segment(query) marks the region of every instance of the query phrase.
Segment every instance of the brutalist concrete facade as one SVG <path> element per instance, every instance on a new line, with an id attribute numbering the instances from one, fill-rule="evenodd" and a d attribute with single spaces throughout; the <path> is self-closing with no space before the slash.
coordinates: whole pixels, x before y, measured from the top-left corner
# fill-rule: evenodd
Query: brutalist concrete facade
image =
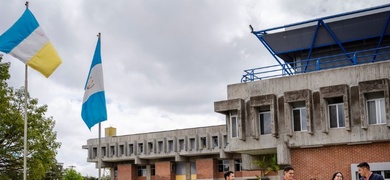
<path id="1" fill-rule="evenodd" d="M 243 133 L 239 138 L 228 138 L 229 143 L 224 152 L 242 154 L 243 169 L 253 169 L 253 161 L 257 159 L 259 155 L 277 151 L 278 164 L 291 164 L 290 149 L 315 148 L 330 146 L 361 144 L 367 144 L 377 142 L 390 142 L 389 80 L 390 76 L 390 61 L 380 62 L 321 71 L 278 78 L 268 79 L 246 83 L 228 85 L 227 92 L 227 100 L 215 102 L 215 111 L 225 115 L 229 125 L 229 111 L 243 112 L 238 117 L 239 130 Z M 386 119 L 384 123 L 376 124 L 369 124 L 367 119 L 368 115 L 367 102 L 371 94 L 380 93 L 384 101 Z M 336 97 L 340 98 L 343 105 L 345 126 L 341 128 L 329 128 L 328 106 L 329 100 Z M 256 106 L 267 106 L 270 111 L 272 133 L 264 135 L 259 135 L 259 127 L 255 125 L 259 111 Z M 302 107 L 306 108 L 306 131 L 294 131 L 293 116 L 292 110 L 295 102 L 301 102 Z M 230 127 L 228 125 L 227 136 L 231 137 Z M 383 157 L 389 158 L 390 152 Z M 385 161 L 390 162 L 390 158 Z"/>
<path id="2" fill-rule="evenodd" d="M 291 154 L 292 149 L 297 154 L 299 149 L 343 146 L 353 146 L 358 148 L 364 144 L 368 146 L 372 143 L 390 143 L 389 93 L 390 61 L 374 63 L 284 77 L 246 83 L 228 85 L 228 100 L 215 102 L 215 111 L 221 113 L 226 116 L 226 125 L 195 128 L 110 137 L 102 138 L 103 167 L 111 167 L 114 171 L 120 164 L 147 165 L 150 172 L 150 165 L 166 161 L 171 162 L 193 162 L 204 159 L 240 159 L 243 171 L 257 169 L 253 162 L 265 154 L 277 153 L 278 165 L 293 164 Z M 367 119 L 367 110 L 366 103 L 370 93 L 382 92 L 385 103 L 386 123 L 370 125 Z M 341 128 L 330 128 L 327 105 L 328 98 L 340 97 L 343 102 L 345 126 Z M 306 117 L 306 131 L 294 131 L 291 111 L 295 102 L 301 102 L 307 110 Z M 269 108 L 271 120 L 271 134 L 260 134 L 257 122 L 259 109 L 265 106 Z M 98 139 L 90 139 L 83 148 L 88 150 L 88 162 L 97 163 L 97 153 Z M 230 111 L 235 111 L 238 122 L 238 134 L 236 138 L 231 137 Z M 383 156 L 385 162 L 390 162 L 390 153 Z M 215 162 L 208 167 L 215 168 Z"/>

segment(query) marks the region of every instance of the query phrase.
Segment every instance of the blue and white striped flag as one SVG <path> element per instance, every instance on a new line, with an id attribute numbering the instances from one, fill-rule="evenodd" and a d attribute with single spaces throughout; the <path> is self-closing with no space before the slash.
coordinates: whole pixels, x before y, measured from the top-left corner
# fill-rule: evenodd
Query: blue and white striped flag
<path id="1" fill-rule="evenodd" d="M 107 120 L 107 116 L 106 103 L 103 78 L 102 64 L 101 60 L 100 45 L 100 32 L 98 36 L 99 37 L 90 69 L 85 87 L 85 93 L 83 99 L 82 111 L 81 114 L 82 118 L 88 127 L 89 129 L 96 124 L 101 122 Z"/>

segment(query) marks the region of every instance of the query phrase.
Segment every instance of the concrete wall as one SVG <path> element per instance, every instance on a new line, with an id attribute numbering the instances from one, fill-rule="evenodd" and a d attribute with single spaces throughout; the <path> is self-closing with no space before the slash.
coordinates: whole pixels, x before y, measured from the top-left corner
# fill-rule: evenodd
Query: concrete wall
<path id="1" fill-rule="evenodd" d="M 215 111 L 227 116 L 227 133 L 229 145 L 225 148 L 225 152 L 247 154 L 246 161 L 243 160 L 243 166 L 249 170 L 252 166 L 250 161 L 256 159 L 259 154 L 277 153 L 279 164 L 291 164 L 290 149 L 328 146 L 344 144 L 354 144 L 390 141 L 390 108 L 389 95 L 390 61 L 383 61 L 374 63 L 320 71 L 309 73 L 245 83 L 228 85 L 227 92 L 228 96 L 227 100 L 218 101 L 214 103 Z M 386 124 L 368 125 L 366 105 L 367 93 L 383 92 L 385 101 Z M 344 109 L 345 128 L 329 128 L 327 113 L 327 100 L 336 97 L 341 97 Z M 256 129 L 256 116 L 259 112 L 258 108 L 265 105 L 269 106 L 271 111 L 272 133 L 265 135 L 259 135 Z M 292 108 L 297 102 L 302 103 L 306 110 L 306 131 L 293 131 Z M 240 124 L 246 126 L 239 128 L 245 130 L 245 138 L 230 138 L 229 111 L 245 112 L 239 120 Z"/>
<path id="2" fill-rule="evenodd" d="M 147 164 L 148 159 L 170 158 L 174 161 L 187 161 L 189 157 L 193 156 L 212 155 L 216 155 L 217 157 L 224 152 L 220 152 L 225 148 L 226 141 L 224 137 L 226 134 L 226 125 L 221 125 L 217 126 L 213 126 L 167 131 L 146 133 L 122 136 L 106 137 L 101 139 L 101 146 L 107 156 L 102 157 L 103 162 L 102 167 L 111 167 L 114 162 L 125 161 L 136 164 Z M 84 149 L 88 149 L 88 161 L 91 162 L 97 163 L 97 153 L 98 139 L 88 139 L 87 145 L 83 146 Z M 218 147 L 213 147 L 212 141 L 212 137 L 216 137 L 218 141 Z M 194 149 L 190 149 L 190 139 L 194 139 L 196 143 Z M 205 138 L 206 142 L 206 147 L 200 147 L 201 138 Z M 184 149 L 180 151 L 179 149 L 180 141 L 184 142 Z M 173 150 L 169 151 L 169 144 L 172 143 Z M 159 143 L 162 143 L 162 149 L 160 150 Z M 132 149 L 133 153 L 131 153 L 130 146 Z"/>
<path id="3" fill-rule="evenodd" d="M 256 97 L 273 94 L 278 100 L 277 110 L 278 112 L 277 116 L 278 132 L 274 132 L 280 137 L 271 138 L 263 145 L 258 145 L 260 142 L 255 138 L 247 138 L 246 141 L 252 143 L 244 143 L 244 141 L 228 139 L 230 142 L 234 143 L 234 147 L 227 147 L 226 150 L 238 151 L 242 150 L 253 149 L 276 148 L 277 141 L 282 141 L 287 142 L 289 147 L 313 146 L 370 141 L 385 141 L 390 140 L 389 96 L 389 85 L 388 80 L 390 77 L 390 61 L 386 61 L 375 63 L 341 68 L 291 76 L 264 80 L 247 83 L 228 85 L 228 99 L 225 101 L 240 99 L 247 102 Z M 382 91 L 385 93 L 387 121 L 385 125 L 372 125 L 367 128 L 364 98 L 364 93 Z M 339 95 L 343 96 L 345 105 L 344 105 L 346 124 L 345 128 L 330 129 L 325 119 L 324 106 L 324 98 L 336 96 Z M 308 132 L 293 132 L 291 129 L 290 102 L 305 101 L 308 110 L 307 115 Z M 250 130 L 249 134 L 254 134 L 253 125 L 245 128 Z M 243 119 L 249 125 L 254 123 Z M 251 114 L 246 114 L 246 117 L 251 117 Z M 215 107 L 217 113 L 219 108 Z M 220 104 L 215 103 L 216 107 Z M 252 148 L 247 145 L 250 144 Z"/>

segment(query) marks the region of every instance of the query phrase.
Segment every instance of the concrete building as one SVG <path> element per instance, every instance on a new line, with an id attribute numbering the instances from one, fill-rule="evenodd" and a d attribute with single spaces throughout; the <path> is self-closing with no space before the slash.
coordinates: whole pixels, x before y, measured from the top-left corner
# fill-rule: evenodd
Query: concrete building
<path id="1" fill-rule="evenodd" d="M 103 167 L 112 168 L 112 179 L 222 179 L 224 171 L 231 170 L 235 172 L 237 179 L 254 179 L 260 172 L 254 161 L 276 154 L 278 164 L 282 167 L 289 164 L 294 167 L 297 179 L 330 179 L 334 172 L 341 171 L 347 179 L 357 180 L 358 176 L 356 164 L 365 161 L 369 163 L 372 171 L 382 174 L 386 179 L 390 179 L 390 102 L 389 95 L 390 82 L 390 29 L 389 25 L 390 13 L 390 4 L 371 8 L 264 30 L 252 32 L 270 52 L 279 65 L 246 70 L 241 83 L 228 85 L 226 100 L 214 102 L 214 111 L 226 115 L 226 125 L 205 127 L 119 136 L 106 137 L 102 139 Z M 88 150 L 88 162 L 97 163 L 97 139 L 90 139 L 83 148 Z M 278 179 L 276 174 L 271 174 L 271 179 Z"/>

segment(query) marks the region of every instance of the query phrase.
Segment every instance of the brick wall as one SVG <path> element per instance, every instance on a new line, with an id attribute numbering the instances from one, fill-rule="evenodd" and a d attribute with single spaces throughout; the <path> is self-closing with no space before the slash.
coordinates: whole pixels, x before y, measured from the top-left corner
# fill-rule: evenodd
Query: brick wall
<path id="1" fill-rule="evenodd" d="M 155 165 L 155 179 L 158 180 L 171 180 L 175 178 L 175 174 L 171 172 L 171 162 L 169 161 L 165 161 L 163 162 L 156 162 Z"/>
<path id="2" fill-rule="evenodd" d="M 251 178 L 256 178 L 256 175 L 260 176 L 261 175 L 261 171 L 257 171 L 253 170 L 255 171 L 236 171 L 235 173 L 235 177 Z M 276 174 L 278 173 L 272 173 L 272 172 L 267 175 L 271 175 Z"/>
<path id="3" fill-rule="evenodd" d="M 118 170 L 118 175 L 117 180 L 135 180 L 137 177 L 137 170 L 135 165 L 127 164 L 120 164 L 117 166 Z"/>
<path id="4" fill-rule="evenodd" d="M 212 159 L 199 159 L 197 160 L 196 161 L 196 167 L 197 175 L 197 179 L 211 179 L 216 176 L 217 176 L 216 165 L 216 160 Z"/>
<path id="5" fill-rule="evenodd" d="M 344 179 L 351 179 L 351 164 L 357 164 L 364 161 L 369 162 L 390 162 L 390 142 L 384 142 L 380 143 L 376 143 L 361 145 L 350 145 L 328 146 L 320 148 L 298 149 L 291 149 L 291 155 L 292 165 L 295 170 L 295 175 L 296 179 L 305 179 L 316 178 L 316 180 L 331 179 L 334 172 L 339 171 L 344 174 Z"/>

